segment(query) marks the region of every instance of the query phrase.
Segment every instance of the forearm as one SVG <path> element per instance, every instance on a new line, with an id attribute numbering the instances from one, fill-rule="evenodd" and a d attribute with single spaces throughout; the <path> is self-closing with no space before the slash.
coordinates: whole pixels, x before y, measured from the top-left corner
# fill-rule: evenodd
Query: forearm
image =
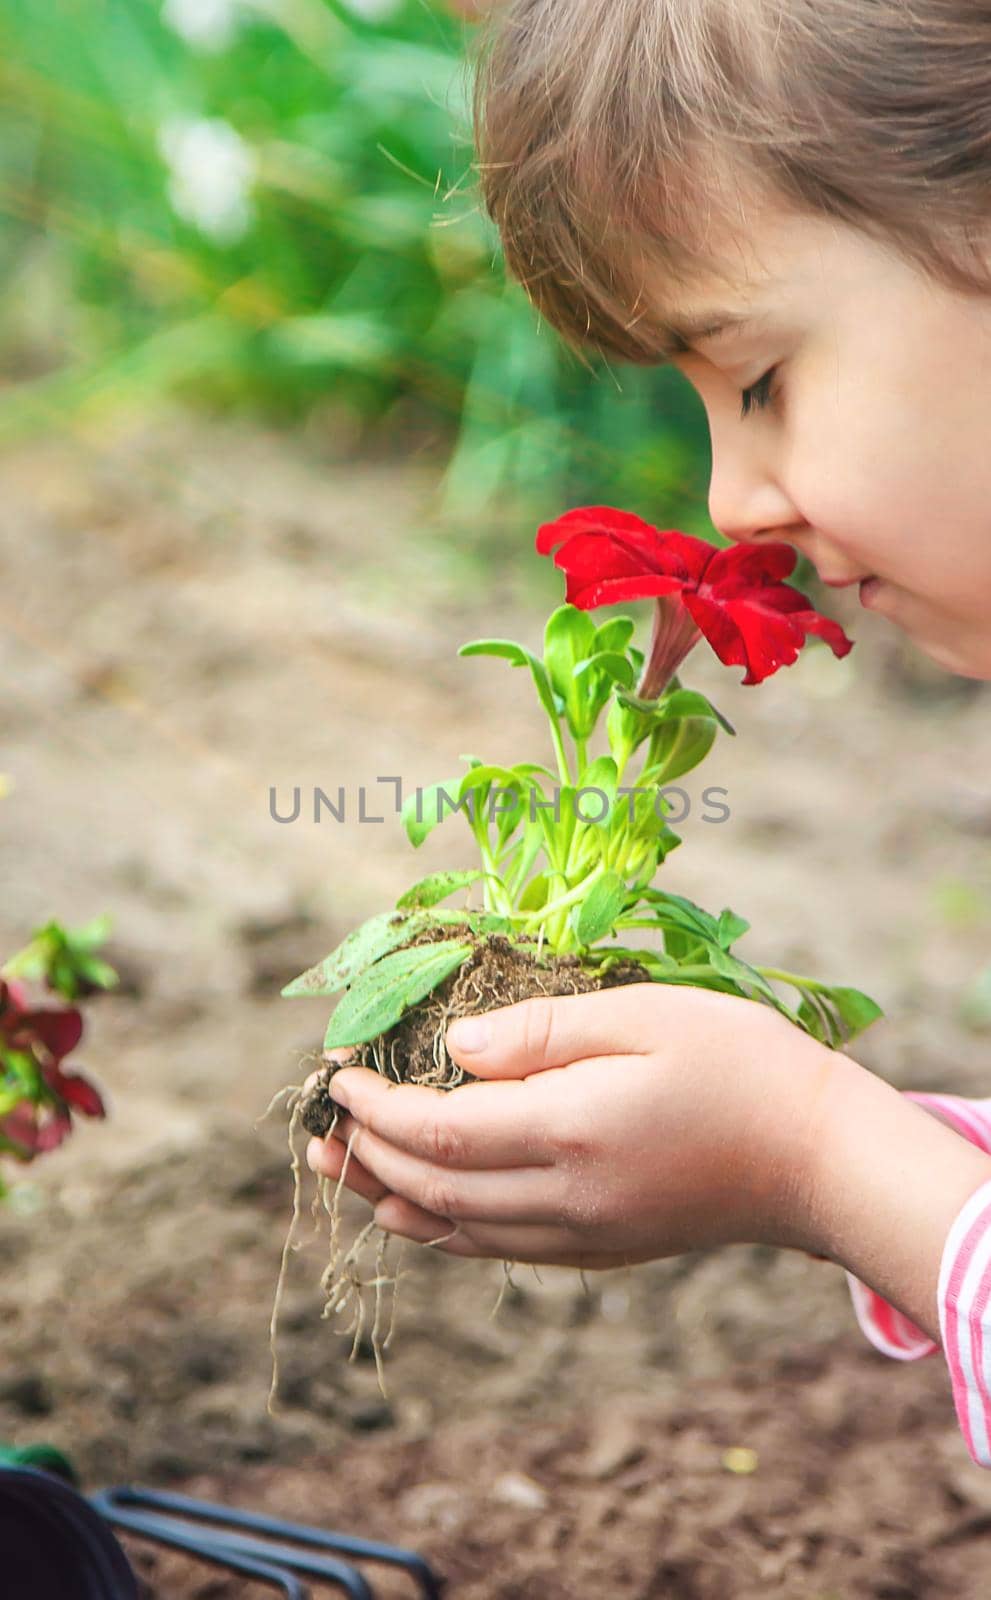
<path id="1" fill-rule="evenodd" d="M 947 1232 L 970 1196 L 991 1177 L 991 1157 L 853 1061 L 838 1055 L 833 1060 L 815 1108 L 814 1140 L 807 1205 L 812 1248 L 834 1260 L 899 1308 L 933 1339 L 940 1340 L 936 1288 Z"/>

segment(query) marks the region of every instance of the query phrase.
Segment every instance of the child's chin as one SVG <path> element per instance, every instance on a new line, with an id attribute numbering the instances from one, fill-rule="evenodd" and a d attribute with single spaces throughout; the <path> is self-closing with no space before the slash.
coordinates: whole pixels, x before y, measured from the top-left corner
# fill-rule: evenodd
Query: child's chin
<path id="1" fill-rule="evenodd" d="M 981 681 L 991 681 L 991 638 L 985 638 L 976 643 L 973 649 L 962 647 L 960 641 L 949 642 L 933 640 L 903 629 L 923 653 L 940 668 L 953 675 Z"/>

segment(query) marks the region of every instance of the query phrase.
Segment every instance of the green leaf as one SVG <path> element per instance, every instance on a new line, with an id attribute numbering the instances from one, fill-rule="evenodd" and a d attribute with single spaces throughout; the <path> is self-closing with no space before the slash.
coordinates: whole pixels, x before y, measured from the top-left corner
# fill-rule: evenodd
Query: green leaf
<path id="1" fill-rule="evenodd" d="M 6 962 L 1 969 L 4 975 L 45 982 L 66 999 L 74 1002 L 84 985 L 107 989 L 119 982 L 117 972 L 93 953 L 106 937 L 111 925 L 109 917 L 103 916 L 92 920 L 79 929 L 67 929 L 53 920 L 33 931 L 30 943 Z"/>
<path id="2" fill-rule="evenodd" d="M 109 937 L 112 929 L 112 917 L 108 914 L 101 914 L 83 925 L 68 932 L 67 939 L 75 949 L 92 951 L 104 944 Z M 57 928 L 57 924 L 50 925 Z"/>
<path id="3" fill-rule="evenodd" d="M 696 690 L 678 689 L 662 697 L 657 704 L 658 715 L 666 719 L 670 718 L 701 717 L 715 720 L 731 735 L 735 736 L 735 729 L 718 709 L 713 706 L 706 696 Z"/>
<path id="4" fill-rule="evenodd" d="M 709 962 L 715 971 L 735 983 L 744 991 L 753 989 L 765 999 L 777 1005 L 781 1004 L 767 980 L 753 967 L 728 953 L 717 944 L 708 944 L 707 949 Z"/>
<path id="5" fill-rule="evenodd" d="M 459 656 L 491 655 L 509 660 L 513 666 L 529 666 L 542 705 L 551 719 L 556 721 L 564 710 L 563 698 L 556 697 L 543 662 L 522 646 L 513 641 L 493 639 L 473 641 L 459 648 Z"/>
<path id="6" fill-rule="evenodd" d="M 419 792 L 415 791 L 406 798 L 401 811 L 401 821 L 412 844 L 417 848 L 447 815 L 454 814 L 455 807 L 450 803 L 450 797 L 456 797 L 460 801 L 459 789 L 466 775 L 459 774 L 453 778 L 424 787 Z"/>
<path id="7" fill-rule="evenodd" d="M 842 986 L 829 988 L 826 992 L 826 996 L 835 1006 L 842 1020 L 849 1039 L 885 1015 L 882 1009 L 872 998 L 855 988 Z"/>
<path id="8" fill-rule="evenodd" d="M 592 683 L 578 680 L 577 669 L 594 646 L 595 626 L 585 612 L 567 604 L 554 611 L 547 621 L 544 639 L 544 660 L 550 683 L 562 702 L 570 730 L 577 739 L 587 737 L 595 721 L 595 709 L 591 702 Z"/>
<path id="9" fill-rule="evenodd" d="M 341 944 L 322 961 L 299 976 L 281 990 L 282 997 L 297 997 L 309 995 L 330 995 L 345 987 L 356 974 L 408 938 L 411 924 L 415 919 L 399 916 L 393 911 L 375 915 L 349 934 Z"/>
<path id="10" fill-rule="evenodd" d="M 813 991 L 799 987 L 802 998 L 797 1014 L 799 1021 L 806 1031 L 821 1042 L 832 1048 L 836 1048 L 842 1041 L 842 1034 L 828 1007 L 823 1004 L 821 997 Z"/>
<path id="11" fill-rule="evenodd" d="M 526 885 L 517 902 L 517 906 L 520 911 L 533 911 L 538 910 L 546 903 L 550 881 L 550 875 L 544 871 L 534 875 Z"/>
<path id="12" fill-rule="evenodd" d="M 502 789 L 517 789 L 522 781 L 519 774 L 513 769 L 496 764 L 480 764 L 463 775 L 457 790 L 457 797 L 459 801 L 472 791 L 478 791 L 476 804 L 484 810 L 489 790 L 494 782 Z"/>
<path id="13" fill-rule="evenodd" d="M 628 617 L 618 616 L 608 620 L 597 628 L 595 633 L 594 648 L 596 652 L 620 653 L 625 655 L 635 630 L 634 620 Z"/>
<path id="14" fill-rule="evenodd" d="M 583 796 L 579 803 L 586 825 L 608 827 L 613 823 L 617 809 L 617 791 L 618 777 L 616 761 L 610 756 L 602 755 L 593 760 L 583 771 L 575 791 L 596 789 L 605 794 L 608 803 L 600 822 L 595 820 L 601 801 L 599 795 Z M 628 816 L 629 810 L 628 797 L 623 797 L 623 806 Z"/>
<path id="15" fill-rule="evenodd" d="M 471 943 L 448 940 L 399 950 L 382 958 L 356 979 L 336 1007 L 326 1033 L 323 1048 L 328 1049 L 367 1042 L 391 1028 L 408 1008 L 429 994 L 465 961 L 472 949 Z"/>
<path id="16" fill-rule="evenodd" d="M 81 954 L 75 957 L 75 967 L 77 975 L 87 983 L 101 989 L 107 990 L 116 986 L 119 981 L 119 976 L 115 969 L 100 959 L 91 955 Z"/>
<path id="17" fill-rule="evenodd" d="M 649 748 L 649 760 L 660 767 L 661 785 L 671 783 L 700 764 L 712 747 L 717 734 L 717 725 L 712 719 L 682 718 L 660 724 L 651 736 Z"/>
<path id="18" fill-rule="evenodd" d="M 661 925 L 674 927 L 694 936 L 696 942 L 702 940 L 718 945 L 718 924 L 710 914 L 685 897 L 672 893 L 654 889 L 645 889 L 640 897 L 651 906 L 658 921 Z"/>
<path id="19" fill-rule="evenodd" d="M 458 910 L 436 906 L 408 914 L 392 911 L 377 914 L 350 933 L 340 945 L 320 962 L 289 983 L 281 992 L 285 998 L 332 995 L 352 982 L 359 974 L 381 958 L 429 927 L 452 925 L 467 926 L 475 933 L 506 932 L 510 925 L 506 918 L 496 913 Z"/>
<path id="20" fill-rule="evenodd" d="M 627 898 L 627 889 L 623 880 L 615 871 L 608 871 L 592 885 L 588 894 L 582 902 L 575 923 L 576 936 L 583 945 L 589 945 L 606 934 L 622 910 Z"/>
<path id="21" fill-rule="evenodd" d="M 728 908 L 724 908 L 720 913 L 717 930 L 717 939 L 720 946 L 727 952 L 735 941 L 750 929 L 750 923 L 737 915 Z"/>
<path id="22" fill-rule="evenodd" d="M 591 672 L 595 671 L 605 674 L 611 681 L 619 684 L 624 688 L 629 688 L 634 680 L 634 670 L 627 656 L 616 652 L 604 652 L 597 652 L 576 664 L 573 675 L 577 679 Z"/>
<path id="23" fill-rule="evenodd" d="M 515 896 L 525 882 L 539 854 L 544 841 L 543 831 L 537 819 L 531 822 L 528 817 L 523 834 L 511 853 L 513 860 L 511 893 Z M 507 863 L 501 863 L 502 871 L 507 874 Z"/>
<path id="24" fill-rule="evenodd" d="M 575 663 L 584 659 L 594 648 L 596 628 L 585 611 L 566 603 L 552 612 L 546 623 L 544 637 L 544 660 L 552 682 L 560 694 L 565 695 L 567 681 L 572 675 Z"/>
<path id="25" fill-rule="evenodd" d="M 410 909 L 430 907 L 445 899 L 458 890 L 467 887 L 485 875 L 479 868 L 459 871 L 444 871 L 433 873 L 421 880 L 404 893 L 396 902 L 397 909 Z"/>

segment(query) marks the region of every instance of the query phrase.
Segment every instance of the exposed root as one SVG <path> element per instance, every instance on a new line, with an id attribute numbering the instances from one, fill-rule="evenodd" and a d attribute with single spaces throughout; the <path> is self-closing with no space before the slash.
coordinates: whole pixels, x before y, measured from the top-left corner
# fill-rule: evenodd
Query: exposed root
<path id="1" fill-rule="evenodd" d="M 402 1241 L 400 1241 L 399 1254 L 397 1262 L 397 1271 L 394 1283 L 391 1315 L 389 1329 L 385 1339 L 382 1344 L 383 1352 L 387 1350 L 392 1339 L 396 1323 L 396 1314 L 400 1280 L 405 1274 L 398 1270 L 399 1264 L 402 1258 Z"/>
<path id="2" fill-rule="evenodd" d="M 278 1385 L 277 1329 L 286 1280 L 290 1255 L 298 1248 L 296 1237 L 300 1214 L 302 1194 L 302 1171 L 299 1153 L 296 1147 L 296 1133 L 301 1124 L 303 1105 L 303 1090 L 298 1087 L 291 1090 L 287 1102 L 291 1112 L 288 1131 L 288 1142 L 290 1151 L 293 1182 L 293 1203 L 291 1220 L 283 1248 L 270 1322 L 270 1353 L 272 1361 L 272 1375 L 266 1409 L 269 1415 L 273 1414 Z"/>
<path id="3" fill-rule="evenodd" d="M 446 1242 L 455 1236 L 458 1230 L 457 1225 L 447 1234 L 432 1240 L 424 1242 L 424 1248 L 430 1248 Z"/>
<path id="4" fill-rule="evenodd" d="M 269 1103 L 266 1109 L 256 1120 L 252 1126 L 257 1132 L 279 1103 L 283 1101 L 288 1105 L 291 1103 L 294 1107 L 297 1100 L 303 1092 L 297 1084 L 289 1084 L 277 1091 Z"/>
<path id="5" fill-rule="evenodd" d="M 322 1318 L 326 1320 L 350 1310 L 351 1319 L 346 1328 L 333 1330 L 345 1336 L 352 1335 L 352 1347 L 348 1361 L 355 1362 L 359 1353 L 366 1320 L 365 1290 L 374 1289 L 374 1310 L 370 1339 L 381 1395 L 387 1399 L 382 1355 L 394 1333 L 399 1280 L 405 1273 L 398 1271 L 390 1276 L 386 1270 L 386 1254 L 390 1235 L 371 1220 L 343 1254 L 338 1241 L 340 1222 L 340 1199 L 351 1157 L 354 1134 L 348 1140 L 343 1166 L 331 1199 L 330 1180 L 323 1178 L 319 1182 L 317 1198 L 330 1220 L 329 1259 L 321 1277 L 320 1287 L 325 1297 Z M 369 1279 L 362 1279 L 359 1269 L 360 1258 L 367 1242 L 377 1230 L 380 1234 L 376 1250 L 374 1275 Z M 383 1288 L 391 1285 L 393 1289 L 392 1312 L 386 1337 L 382 1341 Z"/>
<path id="6" fill-rule="evenodd" d="M 517 1285 L 512 1281 L 512 1267 L 518 1263 L 504 1260 L 502 1263 L 504 1276 L 496 1303 L 489 1315 L 489 1320 L 493 1320 L 500 1309 L 507 1287 L 511 1285 L 516 1289 Z"/>

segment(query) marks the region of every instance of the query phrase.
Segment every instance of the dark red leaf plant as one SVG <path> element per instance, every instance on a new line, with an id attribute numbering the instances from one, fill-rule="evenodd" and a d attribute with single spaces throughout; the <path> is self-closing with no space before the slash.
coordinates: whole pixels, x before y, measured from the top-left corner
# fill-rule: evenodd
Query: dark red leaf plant
<path id="1" fill-rule="evenodd" d="M 25 1164 L 58 1147 L 72 1131 L 74 1115 L 103 1118 L 106 1109 L 100 1091 L 69 1059 L 79 1046 L 85 1027 L 79 1001 L 96 990 L 112 987 L 117 975 L 97 953 L 108 932 L 104 918 L 72 931 L 53 921 L 36 931 L 28 945 L 0 967 L 0 1157 Z M 0 1170 L 0 1198 L 9 1191 Z"/>

